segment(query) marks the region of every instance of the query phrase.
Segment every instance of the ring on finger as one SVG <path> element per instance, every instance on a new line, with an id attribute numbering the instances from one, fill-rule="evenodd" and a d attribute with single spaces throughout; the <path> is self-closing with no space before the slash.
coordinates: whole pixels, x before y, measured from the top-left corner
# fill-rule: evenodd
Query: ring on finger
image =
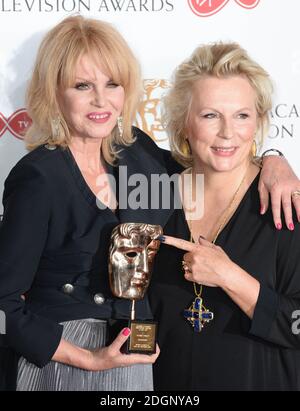
<path id="1" fill-rule="evenodd" d="M 186 262 L 184 261 L 182 261 L 182 266 L 184 271 L 187 272 L 191 272 L 191 271 L 188 266 Z"/>
<path id="2" fill-rule="evenodd" d="M 300 196 L 300 190 L 296 190 L 291 193 L 292 198 L 295 197 L 296 197 Z"/>

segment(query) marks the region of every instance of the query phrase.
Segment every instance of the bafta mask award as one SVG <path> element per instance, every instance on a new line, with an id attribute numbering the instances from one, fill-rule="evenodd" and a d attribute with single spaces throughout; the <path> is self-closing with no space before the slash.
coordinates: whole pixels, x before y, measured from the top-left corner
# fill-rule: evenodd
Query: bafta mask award
<path id="1" fill-rule="evenodd" d="M 109 276 L 111 289 L 114 296 L 131 300 L 131 312 L 129 326 L 131 332 L 125 352 L 132 353 L 153 354 L 156 350 L 156 341 L 157 323 L 148 320 L 141 321 L 136 319 L 135 306 L 135 302 L 144 298 L 144 296 L 150 282 L 154 259 L 161 243 L 156 238 L 163 234 L 161 226 L 138 223 L 125 223 L 117 226 L 112 232 L 109 254 Z"/>

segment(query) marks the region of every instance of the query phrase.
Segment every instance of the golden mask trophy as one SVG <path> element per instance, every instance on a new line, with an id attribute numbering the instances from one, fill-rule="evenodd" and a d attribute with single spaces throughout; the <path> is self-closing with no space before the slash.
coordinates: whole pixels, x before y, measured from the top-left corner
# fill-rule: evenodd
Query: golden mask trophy
<path id="1" fill-rule="evenodd" d="M 129 326 L 131 333 L 126 346 L 125 353 L 134 353 L 151 354 L 156 352 L 156 343 L 157 323 L 152 321 L 144 321 L 136 320 L 135 311 L 135 302 L 144 298 L 144 296 L 150 282 L 154 259 L 161 243 L 156 238 L 163 234 L 161 226 L 138 223 L 125 223 L 115 227 L 112 233 L 109 254 L 109 276 L 111 291 L 115 297 L 130 299 L 132 302 Z"/>

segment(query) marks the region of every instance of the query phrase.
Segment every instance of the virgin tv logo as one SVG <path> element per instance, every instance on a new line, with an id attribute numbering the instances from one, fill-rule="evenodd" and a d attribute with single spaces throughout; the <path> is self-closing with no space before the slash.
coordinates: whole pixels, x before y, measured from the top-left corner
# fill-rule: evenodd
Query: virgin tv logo
<path id="1" fill-rule="evenodd" d="M 225 7 L 230 0 L 188 0 L 189 5 L 193 12 L 197 15 L 201 17 L 208 17 L 213 15 L 217 13 Z M 258 6 L 261 0 L 234 0 L 237 4 L 246 9 L 252 9 Z"/>
<path id="2" fill-rule="evenodd" d="M 32 122 L 25 109 L 20 109 L 15 112 L 7 119 L 0 111 L 0 137 L 7 131 L 11 133 L 14 136 L 19 139 L 23 139 L 27 129 L 28 129 Z"/>

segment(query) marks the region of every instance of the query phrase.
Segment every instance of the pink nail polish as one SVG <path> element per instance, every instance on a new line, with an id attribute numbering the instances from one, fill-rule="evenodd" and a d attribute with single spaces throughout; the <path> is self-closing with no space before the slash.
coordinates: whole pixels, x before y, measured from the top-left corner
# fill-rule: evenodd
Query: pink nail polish
<path id="1" fill-rule="evenodd" d="M 293 223 L 292 223 L 290 224 L 289 225 L 289 229 L 292 231 L 294 231 L 295 228 Z"/>
<path id="2" fill-rule="evenodd" d="M 128 335 L 132 332 L 131 331 L 129 328 L 125 328 L 122 332 L 123 336 L 127 336 L 125 337 L 130 336 Z"/>
<path id="3" fill-rule="evenodd" d="M 260 212 L 260 214 L 264 214 L 265 210 L 264 206 L 262 206 Z"/>
<path id="4" fill-rule="evenodd" d="M 279 222 L 276 226 L 277 229 L 280 230 L 282 229 L 282 224 L 280 223 Z"/>

